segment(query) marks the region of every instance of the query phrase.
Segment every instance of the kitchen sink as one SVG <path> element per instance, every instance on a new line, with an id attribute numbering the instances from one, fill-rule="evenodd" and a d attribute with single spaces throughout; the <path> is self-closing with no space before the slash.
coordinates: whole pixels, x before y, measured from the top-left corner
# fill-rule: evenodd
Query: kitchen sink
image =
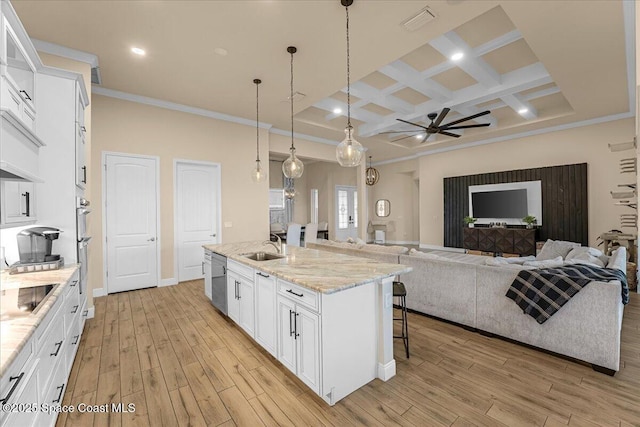
<path id="1" fill-rule="evenodd" d="M 256 252 L 252 253 L 244 254 L 243 256 L 249 259 L 256 261 L 265 261 L 285 258 L 285 256 L 283 255 L 271 253 L 263 252 Z"/>

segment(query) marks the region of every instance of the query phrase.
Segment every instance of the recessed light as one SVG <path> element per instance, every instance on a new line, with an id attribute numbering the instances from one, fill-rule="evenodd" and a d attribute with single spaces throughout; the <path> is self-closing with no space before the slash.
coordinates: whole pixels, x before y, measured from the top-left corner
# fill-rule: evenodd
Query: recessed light
<path id="1" fill-rule="evenodd" d="M 135 54 L 140 56 L 144 56 L 146 53 L 147 52 L 143 49 L 138 47 L 132 47 L 131 50 L 131 52 Z"/>
<path id="2" fill-rule="evenodd" d="M 334 108 L 333 111 L 334 114 L 340 114 L 342 113 L 342 109 L 340 108 Z"/>
<path id="3" fill-rule="evenodd" d="M 523 108 L 519 110 L 518 109 L 518 113 L 521 115 L 524 115 L 525 114 L 529 111 L 528 108 Z"/>
<path id="4" fill-rule="evenodd" d="M 215 47 L 213 51 L 214 53 L 220 56 L 226 56 L 228 53 L 229 52 L 225 49 L 220 47 Z"/>
<path id="5" fill-rule="evenodd" d="M 450 59 L 453 61 L 458 61 L 464 57 L 464 53 L 460 52 L 453 53 Z"/>

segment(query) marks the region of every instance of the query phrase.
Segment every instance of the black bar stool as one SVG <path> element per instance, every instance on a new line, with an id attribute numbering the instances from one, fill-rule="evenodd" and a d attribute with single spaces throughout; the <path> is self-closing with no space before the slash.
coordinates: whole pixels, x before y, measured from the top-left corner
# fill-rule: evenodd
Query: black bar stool
<path id="1" fill-rule="evenodd" d="M 409 358 L 409 348 L 408 325 L 407 313 L 406 298 L 407 292 L 404 283 L 399 281 L 393 281 L 393 297 L 398 297 L 400 301 L 400 307 L 402 315 L 400 318 L 393 318 L 393 320 L 402 320 L 402 331 L 401 335 L 397 336 L 394 335 L 394 338 L 401 338 L 403 342 L 406 352 L 406 357 Z"/>

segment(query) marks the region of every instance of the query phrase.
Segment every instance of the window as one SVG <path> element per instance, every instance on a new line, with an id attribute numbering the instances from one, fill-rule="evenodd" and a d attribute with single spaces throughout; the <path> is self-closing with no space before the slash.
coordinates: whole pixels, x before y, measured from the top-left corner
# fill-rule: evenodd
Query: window
<path id="1" fill-rule="evenodd" d="M 338 229 L 344 229 L 348 228 L 348 192 L 345 190 L 338 190 Z"/>
<path id="2" fill-rule="evenodd" d="M 318 189 L 311 189 L 310 200 L 310 213 L 311 223 L 318 223 Z"/>

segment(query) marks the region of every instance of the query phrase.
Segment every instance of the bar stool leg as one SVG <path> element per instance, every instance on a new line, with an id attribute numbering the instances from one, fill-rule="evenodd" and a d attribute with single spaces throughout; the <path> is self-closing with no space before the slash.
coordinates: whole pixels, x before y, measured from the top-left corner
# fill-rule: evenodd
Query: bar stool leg
<path id="1" fill-rule="evenodd" d="M 403 338 L 403 344 L 405 345 L 406 353 L 406 357 L 408 358 L 410 357 L 409 352 L 409 344 L 408 325 L 408 321 L 406 301 L 406 296 L 401 296 L 402 308 L 402 313 L 403 321 L 402 319 L 403 334 L 402 332 Z"/>

